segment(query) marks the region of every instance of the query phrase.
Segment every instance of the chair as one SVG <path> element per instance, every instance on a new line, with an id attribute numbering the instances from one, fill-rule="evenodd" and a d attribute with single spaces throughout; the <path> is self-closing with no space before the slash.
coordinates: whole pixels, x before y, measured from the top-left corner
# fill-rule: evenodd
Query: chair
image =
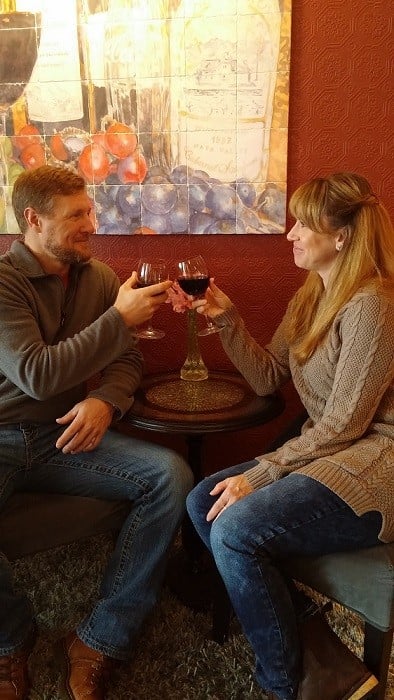
<path id="1" fill-rule="evenodd" d="M 11 560 L 73 542 L 85 538 L 100 534 L 116 532 L 120 529 L 129 509 L 129 503 L 118 501 L 112 501 L 79 496 L 57 494 L 21 492 L 13 494 L 0 512 L 0 550 Z"/>
<path id="2" fill-rule="evenodd" d="M 379 683 L 370 696 L 378 700 L 384 700 L 389 668 L 394 626 L 394 543 L 346 553 L 332 554 L 314 558 L 300 558 L 289 560 L 284 567 L 285 572 L 294 579 L 359 615 L 364 620 L 364 642 L 363 659 L 366 665 L 375 675 Z M 224 587 L 216 583 L 213 602 L 212 639 L 221 644 L 227 639 L 231 614 L 231 605 Z"/>
<path id="3" fill-rule="evenodd" d="M 379 700 L 384 700 L 387 683 L 394 627 L 394 542 L 356 551 L 306 558 L 295 558 L 287 561 L 283 567 L 285 573 L 294 579 L 359 615 L 364 622 L 364 637 L 363 660 L 366 665 L 375 675 L 379 682 L 369 697 Z M 231 605 L 223 584 L 217 584 L 214 588 L 212 620 L 212 638 L 219 643 L 223 643 L 228 635 L 231 612 Z M 303 415 L 297 419 L 278 443 L 282 445 L 285 440 L 299 433 L 299 429 L 305 418 Z"/>
<path id="4" fill-rule="evenodd" d="M 286 572 L 296 580 L 308 586 L 359 615 L 364 620 L 364 643 L 363 658 L 366 665 L 374 674 L 380 683 L 370 696 L 379 700 L 384 700 L 390 661 L 394 624 L 394 543 L 346 553 L 332 554 L 310 559 L 300 558 L 286 562 Z"/>

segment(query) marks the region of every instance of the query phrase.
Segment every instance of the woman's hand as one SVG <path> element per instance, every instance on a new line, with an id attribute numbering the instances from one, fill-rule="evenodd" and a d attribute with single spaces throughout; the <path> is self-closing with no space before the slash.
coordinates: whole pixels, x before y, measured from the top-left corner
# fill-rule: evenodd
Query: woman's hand
<path id="1" fill-rule="evenodd" d="M 213 496 L 220 494 L 219 498 L 215 502 L 209 511 L 206 517 L 208 522 L 212 521 L 216 518 L 229 506 L 253 492 L 253 489 L 246 477 L 242 474 L 240 474 L 226 479 L 217 483 L 213 490 L 209 494 Z"/>
<path id="2" fill-rule="evenodd" d="M 197 300 L 192 304 L 194 309 L 195 307 L 198 313 L 201 313 L 210 317 L 210 318 L 214 318 L 232 307 L 233 305 L 229 297 L 222 292 L 214 283 L 214 278 L 211 278 L 209 287 L 206 292 L 205 298 L 201 300 Z"/>

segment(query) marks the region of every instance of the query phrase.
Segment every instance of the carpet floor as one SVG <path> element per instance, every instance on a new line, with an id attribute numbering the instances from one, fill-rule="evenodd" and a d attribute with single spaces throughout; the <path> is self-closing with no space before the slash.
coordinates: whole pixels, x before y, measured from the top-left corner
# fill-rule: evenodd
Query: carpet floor
<path id="1" fill-rule="evenodd" d="M 146 622 L 131 660 L 117 668 L 112 677 L 107 700 L 264 700 L 265 696 L 254 679 L 254 661 L 252 652 L 236 621 L 232 623 L 230 640 L 221 646 L 210 640 L 210 615 L 206 612 L 196 613 L 186 607 L 164 586 L 160 599 L 151 617 Z M 30 700 L 58 700 L 57 687 L 58 675 L 52 652 L 55 641 L 74 626 L 88 612 L 97 593 L 98 583 L 109 554 L 111 545 L 108 538 L 102 536 L 28 557 L 12 563 L 18 586 L 28 594 L 34 607 L 39 630 L 39 635 L 30 663 L 33 686 Z M 362 630 L 360 621 L 339 606 L 335 606 L 328 618 L 335 630 L 356 653 L 360 654 Z M 394 700 L 394 659 L 393 655 L 386 700 Z"/>

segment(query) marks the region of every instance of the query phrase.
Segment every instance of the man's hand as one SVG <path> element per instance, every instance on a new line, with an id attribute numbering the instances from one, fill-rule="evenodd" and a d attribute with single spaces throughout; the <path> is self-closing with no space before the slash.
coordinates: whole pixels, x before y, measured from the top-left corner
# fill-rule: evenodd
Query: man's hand
<path id="1" fill-rule="evenodd" d="M 69 424 L 61 436 L 56 443 L 56 447 L 64 453 L 68 453 L 75 454 L 80 452 L 93 451 L 99 444 L 103 436 L 111 423 L 113 414 L 113 407 L 108 403 L 102 400 L 92 397 L 84 400 L 75 405 L 67 414 L 55 420 L 58 424 L 63 425 Z"/>
<path id="2" fill-rule="evenodd" d="M 240 474 L 226 479 L 217 483 L 210 493 L 210 495 L 215 496 L 221 494 L 209 511 L 206 517 L 208 522 L 212 521 L 216 518 L 229 506 L 253 492 L 253 489 L 246 477 L 242 474 Z"/>
<path id="3" fill-rule="evenodd" d="M 113 306 L 118 310 L 124 321 L 128 327 L 140 325 L 151 319 L 158 307 L 166 301 L 168 296 L 167 291 L 174 282 L 168 280 L 142 288 L 136 288 L 137 282 L 137 273 L 133 272 L 130 278 L 120 286 L 118 294 Z"/>

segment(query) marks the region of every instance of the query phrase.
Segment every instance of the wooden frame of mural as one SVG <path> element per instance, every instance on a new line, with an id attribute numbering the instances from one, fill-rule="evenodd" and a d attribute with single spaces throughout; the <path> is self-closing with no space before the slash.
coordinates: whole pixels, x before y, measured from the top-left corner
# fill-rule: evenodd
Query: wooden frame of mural
<path id="1" fill-rule="evenodd" d="M 98 234 L 267 234 L 285 232 L 291 0 L 68 0 L 60 5 L 52 0 L 0 0 L 0 233 L 16 233 L 18 229 L 10 203 L 13 184 L 20 171 L 47 163 L 76 170 L 85 178 L 95 208 Z"/>

